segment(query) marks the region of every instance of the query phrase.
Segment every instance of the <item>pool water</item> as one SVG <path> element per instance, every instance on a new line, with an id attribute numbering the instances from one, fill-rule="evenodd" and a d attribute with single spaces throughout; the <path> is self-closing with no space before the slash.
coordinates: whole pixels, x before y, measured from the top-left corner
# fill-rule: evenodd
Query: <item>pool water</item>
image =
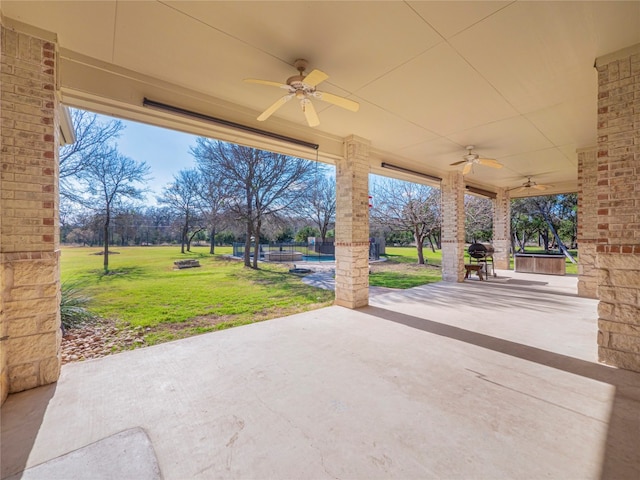
<path id="1" fill-rule="evenodd" d="M 313 255 L 303 255 L 302 257 L 304 261 L 315 262 L 313 261 L 318 262 L 328 261 L 332 262 L 335 261 L 335 256 L 331 255 L 325 255 L 321 256 Z"/>

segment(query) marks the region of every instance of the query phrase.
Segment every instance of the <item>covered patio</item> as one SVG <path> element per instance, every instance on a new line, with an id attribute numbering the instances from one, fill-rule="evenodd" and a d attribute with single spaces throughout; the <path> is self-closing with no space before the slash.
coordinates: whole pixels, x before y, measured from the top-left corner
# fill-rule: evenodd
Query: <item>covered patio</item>
<path id="1" fill-rule="evenodd" d="M 639 430 L 640 374 L 597 364 L 595 300 L 575 296 L 576 277 L 552 277 L 500 271 L 498 280 L 435 284 L 371 297 L 370 306 L 357 310 L 333 307 L 65 366 L 58 383 L 10 396 L 2 409 L 2 477 L 17 478 L 319 478 L 638 478 L 640 471 Z"/>
<path id="2" fill-rule="evenodd" d="M 47 465 L 52 468 L 90 464 L 97 469 L 106 456 L 109 471 L 131 472 L 130 446 L 141 446 L 142 476 L 326 477 L 638 477 L 638 373 L 640 369 L 640 94 L 640 2 L 179 2 L 167 1 L 31 2 L 4 0 L 0 4 L 2 181 L 0 239 L 0 399 L 2 406 L 2 477 L 36 466 L 33 475 L 51 477 L 42 463 L 74 451 L 78 453 Z M 67 134 L 62 106 L 74 107 L 336 165 L 336 307 L 60 368 L 58 147 Z M 550 186 L 546 193 L 578 192 L 580 278 L 546 280 L 505 273 L 510 281 L 464 282 L 464 194 L 469 192 L 494 198 L 494 259 L 499 270 L 509 267 L 510 197 L 527 177 Z M 443 284 L 370 298 L 368 281 L 368 175 L 373 173 L 439 186 L 442 194 Z M 248 78 L 284 83 L 301 57 L 329 75 L 321 90 L 361 105 L 357 114 L 327 102 L 316 105 L 321 125 L 311 126 L 295 100 L 263 122 L 257 119 L 283 92 L 243 81 Z M 498 161 L 504 168 L 458 165 L 470 144 L 478 154 Z M 91 445 L 105 440 L 112 454 L 91 457 Z"/>

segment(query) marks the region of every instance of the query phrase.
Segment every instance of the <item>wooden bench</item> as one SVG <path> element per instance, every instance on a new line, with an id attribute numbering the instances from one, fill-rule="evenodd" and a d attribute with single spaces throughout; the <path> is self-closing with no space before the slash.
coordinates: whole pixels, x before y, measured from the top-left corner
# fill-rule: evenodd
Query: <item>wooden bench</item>
<path id="1" fill-rule="evenodd" d="M 472 272 L 476 272 L 478 275 L 480 281 L 484 280 L 483 274 L 482 270 L 483 270 L 484 265 L 480 264 L 465 264 L 465 279 L 469 278 L 469 276 Z"/>
<path id="2" fill-rule="evenodd" d="M 190 268 L 199 267 L 201 266 L 198 260 L 180 260 L 174 262 L 175 267 L 179 269 Z"/>

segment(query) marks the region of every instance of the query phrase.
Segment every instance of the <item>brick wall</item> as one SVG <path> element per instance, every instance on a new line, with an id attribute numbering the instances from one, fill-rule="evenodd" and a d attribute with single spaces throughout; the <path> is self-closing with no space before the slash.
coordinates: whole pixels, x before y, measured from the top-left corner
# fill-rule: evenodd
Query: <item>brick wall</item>
<path id="1" fill-rule="evenodd" d="M 599 319 L 598 347 L 600 361 L 640 372 L 640 44 L 596 60 L 599 86 L 598 101 L 597 190 L 597 241 L 596 245 L 598 273 Z"/>
<path id="2" fill-rule="evenodd" d="M 497 191 L 497 196 L 493 203 L 493 238 L 492 242 L 495 252 L 493 257 L 495 268 L 507 270 L 510 266 L 510 249 L 511 245 L 510 216 L 510 198 L 508 190 L 500 187 Z"/>
<path id="3" fill-rule="evenodd" d="M 442 276 L 444 281 L 453 282 L 462 282 L 464 278 L 465 221 L 464 198 L 465 191 L 464 178 L 461 172 L 455 171 L 450 173 L 441 181 L 442 228 L 441 238 L 442 248 Z"/>
<path id="4" fill-rule="evenodd" d="M 2 58 L 0 70 L 1 107 L 0 114 L 1 153 L 0 240 L 0 288 L 1 292 L 0 329 L 0 397 L 3 401 L 8 393 L 16 392 L 56 381 L 60 370 L 59 344 L 60 340 L 59 294 L 58 155 L 57 133 L 59 129 L 55 89 L 56 46 L 52 43 L 0 26 Z"/>
<path id="5" fill-rule="evenodd" d="M 578 224 L 577 240 L 579 248 L 578 267 L 578 295 L 584 297 L 597 298 L 598 271 L 596 263 L 596 248 L 598 235 L 597 226 L 598 194 L 597 190 L 598 172 L 597 148 L 578 150 L 578 212 L 577 216 Z"/>
<path id="6" fill-rule="evenodd" d="M 369 200 L 368 196 L 369 152 L 369 141 L 352 136 L 346 139 L 344 157 L 336 162 L 336 233 L 335 237 L 336 255 L 336 291 L 335 304 L 350 308 L 359 308 L 368 304 L 369 244 Z"/>

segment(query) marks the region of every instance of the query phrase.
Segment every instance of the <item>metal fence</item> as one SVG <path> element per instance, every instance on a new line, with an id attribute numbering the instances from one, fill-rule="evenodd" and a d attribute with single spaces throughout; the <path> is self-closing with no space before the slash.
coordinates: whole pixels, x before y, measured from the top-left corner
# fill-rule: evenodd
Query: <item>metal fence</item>
<path id="1" fill-rule="evenodd" d="M 261 243 L 259 246 L 259 260 L 264 261 L 284 262 L 295 261 L 307 261 L 312 262 L 335 261 L 335 247 L 333 242 L 315 242 L 310 243 L 302 242 L 276 243 Z M 369 260 L 378 260 L 380 253 L 379 244 L 371 241 L 369 251 Z M 242 258 L 244 255 L 245 243 L 233 243 L 233 256 Z M 250 255 L 252 259 L 255 249 L 255 244 L 251 244 Z"/>

